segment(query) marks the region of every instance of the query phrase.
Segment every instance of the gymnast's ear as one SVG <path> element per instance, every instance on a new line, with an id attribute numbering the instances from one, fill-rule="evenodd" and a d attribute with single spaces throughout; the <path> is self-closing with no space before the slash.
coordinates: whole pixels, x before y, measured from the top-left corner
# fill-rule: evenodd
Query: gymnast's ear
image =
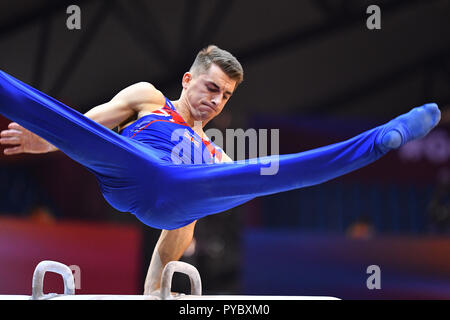
<path id="1" fill-rule="evenodd" d="M 182 85 L 184 89 L 188 89 L 187 88 L 193 77 L 192 73 L 188 72 L 184 73 L 182 80 Z"/>

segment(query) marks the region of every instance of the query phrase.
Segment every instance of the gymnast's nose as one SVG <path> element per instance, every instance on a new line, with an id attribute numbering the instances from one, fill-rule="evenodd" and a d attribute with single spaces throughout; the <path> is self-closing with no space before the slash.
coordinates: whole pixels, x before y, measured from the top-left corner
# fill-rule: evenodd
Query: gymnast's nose
<path id="1" fill-rule="evenodd" d="M 221 104 L 222 100 L 222 95 L 220 94 L 216 94 L 216 96 L 215 94 L 211 100 L 211 105 L 212 103 L 215 108 Z"/>

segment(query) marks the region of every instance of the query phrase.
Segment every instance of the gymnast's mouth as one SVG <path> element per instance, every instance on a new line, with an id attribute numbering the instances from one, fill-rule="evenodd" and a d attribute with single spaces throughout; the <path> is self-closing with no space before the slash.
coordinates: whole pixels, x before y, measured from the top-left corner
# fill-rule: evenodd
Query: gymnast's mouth
<path id="1" fill-rule="evenodd" d="M 207 103 L 202 103 L 202 105 L 206 106 L 215 112 L 216 112 L 216 108 L 211 104 Z"/>

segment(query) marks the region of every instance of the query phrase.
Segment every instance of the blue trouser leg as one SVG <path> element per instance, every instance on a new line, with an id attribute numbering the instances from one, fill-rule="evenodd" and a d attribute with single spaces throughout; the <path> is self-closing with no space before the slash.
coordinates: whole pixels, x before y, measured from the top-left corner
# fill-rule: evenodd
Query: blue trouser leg
<path id="1" fill-rule="evenodd" d="M 109 129 L 95 122 L 73 109 L 10 76 L 0 70 L 0 113 L 48 141 L 74 160 L 81 164 L 96 175 L 103 193 L 107 201 L 117 209 L 121 211 L 135 211 L 137 181 L 140 177 L 143 167 L 147 168 L 148 176 L 154 172 L 150 166 L 157 161 L 147 147 L 138 142 L 121 136 Z"/>

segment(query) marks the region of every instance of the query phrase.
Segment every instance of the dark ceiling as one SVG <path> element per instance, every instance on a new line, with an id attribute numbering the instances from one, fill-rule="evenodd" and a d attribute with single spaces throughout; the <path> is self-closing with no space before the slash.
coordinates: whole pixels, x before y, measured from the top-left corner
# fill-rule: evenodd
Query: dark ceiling
<path id="1" fill-rule="evenodd" d="M 231 100 L 225 112 L 232 112 L 235 126 L 245 124 L 245 119 L 261 113 L 302 115 L 309 114 L 362 115 L 387 117 L 401 113 L 427 101 L 436 101 L 444 110 L 450 101 L 450 0 L 385 0 L 375 1 L 381 10 L 381 30 L 369 30 L 366 26 L 367 8 L 373 1 L 358 0 L 250 1 L 220 0 L 181 0 L 177 1 L 111 0 L 70 1 L 60 0 L 16 0 L 0 2 L 0 68 L 82 112 L 108 100 L 124 87 L 139 81 L 151 82 L 173 100 L 180 94 L 180 78 L 189 67 L 198 50 L 208 44 L 213 43 L 232 52 L 243 64 L 245 71 L 245 81 Z M 66 8 L 74 3 L 81 8 L 81 30 L 68 30 L 66 26 Z"/>

